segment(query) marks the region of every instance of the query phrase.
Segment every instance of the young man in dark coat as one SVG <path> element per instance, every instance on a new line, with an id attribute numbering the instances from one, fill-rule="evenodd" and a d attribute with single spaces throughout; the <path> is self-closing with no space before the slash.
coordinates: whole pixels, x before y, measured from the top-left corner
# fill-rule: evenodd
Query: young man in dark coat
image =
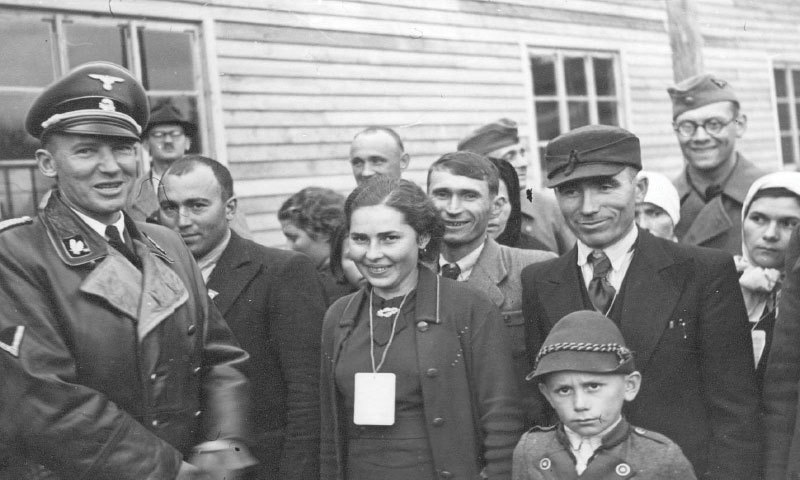
<path id="1" fill-rule="evenodd" d="M 212 159 L 198 156 L 189 156 L 176 161 L 164 175 L 160 192 L 160 221 L 180 234 L 198 262 L 211 296 L 242 346 L 252 357 L 245 372 L 250 380 L 253 402 L 249 417 L 255 440 L 252 451 L 261 463 L 245 478 L 298 480 L 315 479 L 319 477 L 319 357 L 321 326 L 326 307 L 325 297 L 314 266 L 310 259 L 302 254 L 265 247 L 241 237 L 228 226 L 235 214 L 236 198 L 233 194 L 233 183 L 228 169 Z"/>
<path id="2" fill-rule="evenodd" d="M 555 189 L 559 207 L 579 241 L 573 250 L 555 260 L 529 266 L 522 272 L 523 302 L 528 356 L 533 360 L 554 323 L 570 312 L 594 308 L 617 323 L 630 349 L 637 353 L 637 365 L 644 379 L 640 393 L 623 411 L 632 424 L 664 434 L 676 442 L 692 462 L 699 479 L 751 479 L 759 477 L 761 448 L 758 403 L 748 323 L 732 257 L 721 251 L 677 244 L 635 228 L 635 203 L 643 199 L 647 183 L 635 179 L 641 167 L 639 139 L 622 128 L 592 125 L 573 130 L 552 140 L 546 148 L 547 181 Z M 545 426 L 550 416 L 543 400 L 534 415 Z"/>

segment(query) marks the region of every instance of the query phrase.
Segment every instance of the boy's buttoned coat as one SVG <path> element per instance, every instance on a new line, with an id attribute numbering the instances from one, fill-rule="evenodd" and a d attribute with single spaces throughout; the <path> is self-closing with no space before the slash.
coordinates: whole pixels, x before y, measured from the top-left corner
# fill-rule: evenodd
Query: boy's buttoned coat
<path id="1" fill-rule="evenodd" d="M 511 455 L 522 431 L 521 413 L 518 408 L 509 352 L 503 347 L 502 326 L 498 311 L 484 295 L 448 279 L 440 279 L 430 270 L 421 266 L 416 296 L 415 342 L 427 429 L 435 469 L 441 478 L 476 480 L 483 470 L 492 479 L 509 479 L 511 475 Z M 346 479 L 347 422 L 353 422 L 342 405 L 334 378 L 340 348 L 351 332 L 368 291 L 363 289 L 339 300 L 330 307 L 324 320 L 322 346 L 323 351 L 321 381 L 322 434 L 321 479 Z"/>

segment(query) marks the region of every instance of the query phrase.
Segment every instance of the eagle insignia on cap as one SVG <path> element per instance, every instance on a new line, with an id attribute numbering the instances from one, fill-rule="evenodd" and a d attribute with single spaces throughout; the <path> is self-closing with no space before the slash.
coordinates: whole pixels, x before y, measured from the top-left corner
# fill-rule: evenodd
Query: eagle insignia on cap
<path id="1" fill-rule="evenodd" d="M 100 74 L 96 74 L 88 74 L 89 77 L 102 82 L 102 87 L 104 90 L 111 91 L 114 83 L 120 83 L 125 82 L 123 78 L 107 75 Z"/>
<path id="2" fill-rule="evenodd" d="M 73 258 L 81 257 L 87 255 L 92 252 L 91 251 L 83 239 L 80 235 L 75 235 L 75 236 L 63 239 L 63 243 L 69 255 Z"/>
<path id="3" fill-rule="evenodd" d="M 728 83 L 724 80 L 719 79 L 715 78 L 711 77 L 713 78 L 710 78 L 710 82 L 711 82 L 721 89 L 724 88 L 727 84 Z"/>
<path id="4" fill-rule="evenodd" d="M 101 110 L 106 111 L 116 111 L 116 108 L 113 101 L 108 98 L 104 98 L 99 102 L 98 106 Z"/>

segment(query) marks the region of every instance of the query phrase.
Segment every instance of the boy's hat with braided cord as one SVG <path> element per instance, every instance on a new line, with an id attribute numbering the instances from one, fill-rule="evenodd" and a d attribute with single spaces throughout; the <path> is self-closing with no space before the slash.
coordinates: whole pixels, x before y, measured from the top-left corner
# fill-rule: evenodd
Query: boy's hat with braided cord
<path id="1" fill-rule="evenodd" d="M 556 371 L 572 371 L 598 373 L 612 373 L 627 374 L 635 371 L 633 354 L 626 346 L 621 332 L 610 319 L 595 311 L 584 310 L 568 314 L 556 323 L 545 340 L 535 360 L 534 369 L 525 379 L 543 381 L 542 376 Z"/>

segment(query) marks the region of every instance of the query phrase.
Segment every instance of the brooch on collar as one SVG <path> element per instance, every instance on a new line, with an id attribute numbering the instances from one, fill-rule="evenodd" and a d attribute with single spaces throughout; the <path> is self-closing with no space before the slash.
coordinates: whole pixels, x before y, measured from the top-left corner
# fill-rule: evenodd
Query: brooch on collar
<path id="1" fill-rule="evenodd" d="M 397 314 L 400 310 L 399 308 L 395 307 L 386 307 L 381 309 L 380 309 L 376 312 L 377 316 L 385 318 L 389 318 L 392 316 Z"/>

